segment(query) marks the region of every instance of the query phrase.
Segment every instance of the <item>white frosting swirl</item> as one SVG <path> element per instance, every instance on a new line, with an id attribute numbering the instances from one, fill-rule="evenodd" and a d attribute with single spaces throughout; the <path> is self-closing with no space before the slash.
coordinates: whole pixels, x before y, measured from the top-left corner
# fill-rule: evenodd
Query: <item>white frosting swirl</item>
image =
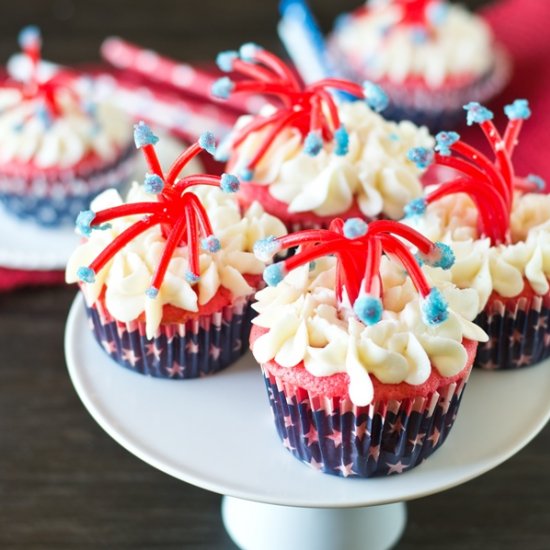
<path id="1" fill-rule="evenodd" d="M 386 384 L 407 383 L 413 385 L 421 385 L 430 377 L 432 365 L 444 376 L 454 376 L 466 366 L 467 354 L 462 343 L 463 338 L 481 341 L 487 340 L 485 333 L 471 322 L 478 313 L 478 297 L 475 291 L 455 289 L 441 269 L 424 268 L 429 280 L 439 288 L 449 303 L 449 318 L 437 327 L 428 327 L 422 322 L 419 296 L 412 283 L 400 267 L 383 256 L 381 270 L 384 289 L 383 297 L 384 313 L 381 321 L 371 326 L 365 326 L 344 308 L 338 307 L 334 288 L 335 280 L 335 258 L 328 257 L 317 261 L 313 272 L 307 265 L 290 272 L 277 287 L 268 287 L 256 293 L 257 301 L 253 306 L 259 313 L 252 323 L 269 330 L 256 340 L 252 346 L 253 355 L 261 363 L 274 360 L 283 367 L 295 367 L 302 362 L 305 369 L 314 376 L 329 376 L 343 371 L 349 375 L 349 396 L 356 405 L 368 405 L 374 397 L 371 376 Z"/>
<path id="2" fill-rule="evenodd" d="M 527 194 L 516 194 L 511 215 L 511 244 L 492 246 L 487 238 L 478 238 L 477 224 L 478 214 L 473 202 L 466 195 L 462 194 L 447 197 L 428 205 L 426 215 L 404 219 L 404 222 L 414 227 L 429 238 L 447 243 L 452 246 L 456 260 L 450 271 L 453 283 L 462 288 L 473 288 L 478 292 L 480 299 L 480 308 L 483 309 L 493 291 L 506 298 L 517 296 L 523 291 L 525 279 L 537 294 L 544 295 L 549 291 L 550 263 L 550 195 L 529 193 Z"/>
<path id="3" fill-rule="evenodd" d="M 23 101 L 21 91 L 14 89 L 0 89 L 0 163 L 32 164 L 39 169 L 46 169 L 54 167 L 67 168 L 74 166 L 91 154 L 107 162 L 113 160 L 132 143 L 131 121 L 124 112 L 105 102 L 96 104 L 92 113 L 86 110 L 65 90 L 58 90 L 56 97 L 62 114 L 54 117 L 46 116 L 47 120 L 37 114 L 44 110 L 43 100 L 38 98 Z"/>
<path id="4" fill-rule="evenodd" d="M 428 8 L 430 24 L 425 40 L 411 25 L 400 24 L 402 7 L 385 2 L 370 3 L 367 11 L 347 17 L 333 32 L 331 43 L 336 56 L 346 55 L 355 68 L 360 67 L 365 76 L 376 80 L 385 79 L 399 84 L 410 78 L 422 78 L 430 87 L 440 87 L 450 78 L 475 78 L 484 74 L 490 69 L 494 61 L 493 37 L 489 27 L 482 18 L 468 11 L 464 7 L 446 2 L 433 2 Z"/>
<path id="5" fill-rule="evenodd" d="M 97 273 L 95 283 L 83 285 L 83 291 L 88 304 L 94 304 L 105 286 L 105 301 L 107 309 L 118 320 L 129 323 L 145 312 L 147 338 L 153 338 L 162 320 L 163 306 L 169 304 L 190 312 L 195 312 L 214 297 L 221 287 L 228 289 L 234 297 L 247 296 L 255 292 L 242 274 L 260 275 L 266 266 L 251 253 L 256 241 L 269 235 L 281 236 L 287 232 L 279 219 L 265 213 L 259 203 L 253 203 L 245 213 L 241 214 L 236 198 L 216 188 L 201 186 L 194 189 L 208 213 L 214 234 L 220 240 L 221 250 L 215 253 L 204 252 L 200 254 L 200 280 L 194 287 L 185 281 L 185 274 L 188 269 L 188 250 L 186 246 L 178 247 L 170 260 L 165 278 L 155 299 L 148 298 L 145 293 L 150 286 L 152 277 L 161 257 L 166 241 L 157 225 L 135 239 L 124 248 L 101 270 Z M 111 228 L 104 230 L 93 230 L 91 236 L 76 249 L 69 260 L 66 271 L 66 278 L 68 283 L 77 282 L 76 273 L 79 267 L 89 265 L 96 256 L 123 231 L 135 222 L 139 217 L 127 217 L 111 221 Z M 116 190 L 108 190 L 97 197 L 91 205 L 93 212 L 122 204 L 122 199 Z M 128 195 L 128 203 L 152 200 L 135 183 Z"/>
<path id="6" fill-rule="evenodd" d="M 363 213 L 369 218 L 383 214 L 394 219 L 401 217 L 406 203 L 422 193 L 420 178 L 422 171 L 405 157 L 410 147 L 430 147 L 433 141 L 426 128 L 419 128 L 409 121 L 397 123 L 387 121 L 367 107 L 363 101 L 341 103 L 338 107 L 341 120 L 349 135 L 349 153 L 342 157 L 332 153 L 333 143 L 325 143 L 322 151 L 315 157 L 304 154 L 299 132 L 294 129 L 287 129 L 280 133 L 254 171 L 254 183 L 269 185 L 269 192 L 275 198 L 289 205 L 288 210 L 293 213 L 311 211 L 320 216 L 330 216 L 344 213 L 356 202 Z M 251 135 L 238 147 L 230 161 L 231 170 L 238 172 L 254 154 L 265 137 L 265 132 L 258 132 Z M 238 129 L 251 119 L 243 116 L 236 125 Z"/>

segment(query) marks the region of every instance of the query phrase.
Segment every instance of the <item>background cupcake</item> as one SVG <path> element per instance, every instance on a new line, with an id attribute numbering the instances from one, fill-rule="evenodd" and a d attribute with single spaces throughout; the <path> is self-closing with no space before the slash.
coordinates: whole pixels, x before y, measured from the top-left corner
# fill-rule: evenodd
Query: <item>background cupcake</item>
<path id="1" fill-rule="evenodd" d="M 35 27 L 27 27 L 20 34 L 20 44 L 30 63 L 30 76 L 24 83 L 5 82 L 0 88 L 0 200 L 8 213 L 24 219 L 30 219 L 44 226 L 56 226 L 73 223 L 78 212 L 86 208 L 92 198 L 105 189 L 119 186 L 127 182 L 132 172 L 134 152 L 131 141 L 130 121 L 124 113 L 106 102 L 94 104 L 90 87 L 77 82 L 76 76 L 64 70 L 45 76 L 40 64 L 41 36 Z"/>
<path id="2" fill-rule="evenodd" d="M 329 53 L 336 67 L 352 80 L 359 81 L 369 79 L 383 86 L 391 98 L 390 107 L 384 115 L 398 120 L 405 118 L 428 126 L 433 130 L 452 127 L 460 120 L 459 114 L 462 105 L 470 100 L 486 102 L 503 88 L 509 78 L 510 63 L 502 48 L 495 42 L 490 28 L 483 19 L 459 5 L 437 0 L 371 0 L 362 8 L 340 17 L 328 41 Z"/>
<path id="3" fill-rule="evenodd" d="M 468 124 L 479 124 L 496 157 L 492 161 L 480 151 L 463 142 L 456 132 L 442 132 L 436 136 L 435 153 L 427 150 L 412 150 L 410 156 L 424 166 L 431 163 L 455 169 L 456 178 L 440 185 L 407 206 L 408 222 L 428 237 L 448 243 L 453 249 L 456 261 L 450 272 L 453 281 L 459 288 L 473 288 L 479 293 L 481 312 L 476 321 L 489 335 L 489 341 L 479 346 L 475 365 L 489 369 L 511 369 L 530 365 L 550 356 L 550 341 L 548 337 L 548 327 L 550 320 L 550 197 L 546 192 L 543 179 L 532 174 L 524 178 L 516 176 L 511 159 L 523 121 L 530 116 L 527 100 L 517 100 L 504 108 L 509 120 L 505 133 L 500 133 L 492 122 L 493 113 L 478 103 L 466 104 Z"/>
<path id="4" fill-rule="evenodd" d="M 184 165 L 204 149 L 213 152 L 213 137 L 208 133 L 182 154 L 166 173 L 160 167 L 153 146 L 158 140 L 144 123 L 140 123 L 135 130 L 136 145 L 143 149 L 151 170 L 146 176 L 143 188 L 134 185 L 125 204 L 115 190 L 106 191 L 92 203 L 92 209 L 80 214 L 76 225 L 88 239 L 73 253 L 67 268 L 67 282 L 80 280 L 95 337 L 108 354 L 124 367 L 157 377 L 192 378 L 215 372 L 226 367 L 246 351 L 250 324 L 250 302 L 254 293 L 261 285 L 261 277 L 265 264 L 254 257 L 251 247 L 256 240 L 274 232 L 279 235 L 284 234 L 284 226 L 255 203 L 243 214 L 233 194 L 238 188 L 238 180 L 227 173 L 221 176 L 193 175 L 177 179 Z"/>
<path id="5" fill-rule="evenodd" d="M 272 54 L 252 44 L 246 44 L 237 52 L 224 52 L 217 57 L 220 68 L 246 76 L 249 80 L 230 80 L 226 77 L 219 80 L 213 89 L 214 96 L 227 97 L 233 93 L 261 93 L 272 97 L 278 106 L 266 106 L 259 115 L 241 118 L 218 157 L 227 159 L 228 170 L 238 174 L 242 182 L 239 198 L 245 206 L 258 199 L 267 211 L 279 217 L 289 229 L 327 227 L 334 217 L 400 218 L 405 204 L 422 193 L 420 178 L 424 172 L 407 159 L 406 153 L 410 146 L 429 146 L 433 141 L 427 130 L 405 121 L 398 124 L 385 121 L 378 113 L 387 105 L 387 97 L 381 89 L 369 83 L 359 86 L 345 80 L 325 79 L 304 87 L 296 78 L 291 70 Z M 352 97 L 358 101 L 346 101 L 344 97 Z"/>
<path id="6" fill-rule="evenodd" d="M 485 338 L 484 333 L 471 322 L 477 313 L 478 297 L 475 291 L 457 289 L 447 281 L 443 269 L 453 264 L 448 247 L 429 241 L 405 226 L 390 221 L 375 221 L 368 225 L 357 218 L 345 222 L 336 219 L 330 230 L 305 231 L 277 239 L 267 239 L 257 244 L 256 252 L 262 259 L 287 247 L 301 245 L 296 256 L 266 268 L 264 279 L 271 286 L 257 293 L 254 308 L 258 311 L 251 337 L 252 352 L 261 365 L 278 432 L 285 447 L 304 463 L 333 475 L 368 477 L 401 473 L 420 463 L 442 444 L 452 426 L 471 367 L 477 342 Z M 417 246 L 423 259 L 433 266 L 429 280 L 402 239 Z"/>

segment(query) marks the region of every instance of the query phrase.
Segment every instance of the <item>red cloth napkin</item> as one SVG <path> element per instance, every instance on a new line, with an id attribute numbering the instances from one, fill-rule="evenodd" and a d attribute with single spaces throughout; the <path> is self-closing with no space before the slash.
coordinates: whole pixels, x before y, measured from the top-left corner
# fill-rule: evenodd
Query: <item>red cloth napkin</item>
<path id="1" fill-rule="evenodd" d="M 550 0 L 504 0 L 493 4 L 484 10 L 484 15 L 491 25 L 498 40 L 507 48 L 513 59 L 514 67 L 512 81 L 499 99 L 490 106 L 497 114 L 495 122 L 504 124 L 504 117 L 500 115 L 503 106 L 517 98 L 525 98 L 529 100 L 533 116 L 523 127 L 520 139 L 521 143 L 516 149 L 514 155 L 514 164 L 519 175 L 538 174 L 550 182 L 550 67 L 547 61 L 550 51 L 550 33 L 547 28 L 550 21 Z M 59 284 L 63 282 L 63 271 L 25 271 L 0 268 L 0 290 L 10 290 L 19 286 Z M 472 141 L 480 141 L 479 130 L 472 128 L 464 131 L 472 136 Z"/>

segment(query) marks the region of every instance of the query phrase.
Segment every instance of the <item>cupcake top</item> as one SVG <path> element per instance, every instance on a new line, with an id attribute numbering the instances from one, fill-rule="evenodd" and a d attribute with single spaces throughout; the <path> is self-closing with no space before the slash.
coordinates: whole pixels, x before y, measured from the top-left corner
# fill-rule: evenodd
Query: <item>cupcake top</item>
<path id="1" fill-rule="evenodd" d="M 387 80 L 397 83 L 405 83 L 410 80 L 423 82 L 429 87 L 437 88 L 449 83 L 459 83 L 480 77 L 491 69 L 494 62 L 494 45 L 491 30 L 482 18 L 468 11 L 462 6 L 439 0 L 370 0 L 365 7 L 351 14 L 341 16 L 333 32 L 331 41 L 333 49 L 349 58 L 353 65 L 362 67 L 363 71 L 375 80 Z"/>
<path id="2" fill-rule="evenodd" d="M 95 157 L 107 162 L 115 158 L 131 143 L 130 121 L 126 114 L 108 103 L 93 103 L 91 87 L 77 82 L 76 76 L 64 70 L 60 70 L 48 78 L 43 78 L 39 71 L 41 42 L 39 31 L 32 26 L 21 31 L 19 39 L 22 49 L 30 61 L 31 71 L 28 79 L 23 82 L 7 82 L 0 89 L 0 164 L 30 166 L 42 170 L 53 168 L 69 168 Z"/>
<path id="3" fill-rule="evenodd" d="M 257 46 L 244 45 L 239 52 L 225 52 L 218 57 L 219 67 L 258 78 L 233 82 L 226 78 L 220 80 L 213 89 L 215 95 L 225 97 L 230 93 L 259 93 L 271 94 L 284 105 L 265 107 L 259 115 L 242 117 L 222 149 L 229 169 L 239 174 L 242 181 L 269 187 L 270 196 L 288 205 L 289 213 L 312 212 L 319 216 L 333 216 L 345 213 L 355 204 L 366 217 L 386 216 L 392 218 L 401 218 L 404 205 L 422 192 L 420 178 L 424 170 L 417 167 L 405 156 L 409 148 L 419 146 L 429 147 L 434 143 L 426 128 L 419 128 L 409 121 L 398 123 L 385 121 L 378 113 L 388 104 L 387 95 L 377 86 L 366 82 L 362 87 L 341 79 L 326 79 L 305 87 L 280 76 L 281 72 L 261 78 L 253 72 L 263 63 L 275 59 L 278 67 L 282 62 Z M 346 93 L 359 101 L 345 101 L 327 91 L 339 90 L 340 98 Z"/>
<path id="4" fill-rule="evenodd" d="M 456 132 L 442 132 L 436 136 L 435 152 L 418 149 L 410 151 L 410 157 L 423 165 L 434 163 L 454 168 L 457 178 L 428 189 L 425 198 L 414 200 L 406 209 L 408 216 L 405 221 L 429 238 L 443 241 L 452 247 L 457 260 L 450 270 L 453 282 L 462 288 L 474 288 L 480 296 L 480 308 L 484 307 L 493 291 L 504 297 L 515 297 L 523 292 L 526 280 L 537 294 L 546 294 L 550 288 L 548 281 L 550 274 L 550 197 L 545 191 L 545 184 L 541 177 L 532 174 L 523 179 L 515 175 L 512 156 L 523 121 L 531 115 L 527 100 L 518 100 L 504 108 L 510 122 L 502 135 L 492 123 L 493 113 L 475 102 L 466 105 L 469 124 L 479 124 L 493 150 L 495 157 L 494 162 L 476 149 L 463 142 Z"/>
<path id="5" fill-rule="evenodd" d="M 453 258 L 449 248 L 440 243 L 432 243 L 413 230 L 395 222 L 375 221 L 368 225 L 354 218 L 345 221 L 336 219 L 329 230 L 304 231 L 283 238 L 260 241 L 254 249 L 262 260 L 288 246 L 301 245 L 298 253 L 289 259 L 268 267 L 263 277 L 270 286 L 256 294 L 257 302 L 253 307 L 260 313 L 252 322 L 266 331 L 251 344 L 254 356 L 261 363 L 273 360 L 283 367 L 304 368 L 316 378 L 343 372 L 349 376 L 349 396 L 355 405 L 368 405 L 374 398 L 372 375 L 382 383 L 420 385 L 427 381 L 434 366 L 444 378 L 458 374 L 467 365 L 467 353 L 462 343 L 464 338 L 482 341 L 486 339 L 485 333 L 471 322 L 478 313 L 478 297 L 476 291 L 456 289 L 444 270 L 452 266 Z M 415 245 L 424 264 L 421 268 L 404 241 Z"/>
<path id="6" fill-rule="evenodd" d="M 264 212 L 261 206 L 255 202 L 243 215 L 233 194 L 238 188 L 238 178 L 227 173 L 221 176 L 195 175 L 177 179 L 179 172 L 190 159 L 204 149 L 214 152 L 213 136 L 206 134 L 178 158 L 165 175 L 160 168 L 152 145 L 158 140 L 144 123 L 135 126 L 136 144 L 145 151 L 152 173 L 147 174 L 143 187 L 134 184 L 125 204 L 115 190 L 105 191 L 92 204 L 92 210 L 81 212 L 76 225 L 87 239 L 78 247 L 69 260 L 66 276 L 68 282 L 84 281 L 83 291 L 89 305 L 104 296 L 106 306 L 115 319 L 127 322 L 144 315 L 147 338 L 153 338 L 162 320 L 164 306 L 169 305 L 191 313 L 201 311 L 224 289 L 234 298 L 254 293 L 255 285 L 266 265 L 255 257 L 251 249 L 255 241 L 271 234 L 283 235 L 286 231 L 280 221 Z"/>

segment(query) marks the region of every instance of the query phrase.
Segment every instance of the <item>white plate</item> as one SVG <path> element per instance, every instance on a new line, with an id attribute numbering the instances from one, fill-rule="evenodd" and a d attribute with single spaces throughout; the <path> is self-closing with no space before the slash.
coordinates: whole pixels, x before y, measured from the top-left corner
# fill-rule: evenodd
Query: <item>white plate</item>
<path id="1" fill-rule="evenodd" d="M 495 467 L 526 445 L 544 426 L 550 415 L 550 362 L 516 372 L 474 372 L 465 393 L 457 420 L 445 444 L 423 464 L 404 474 L 368 480 L 338 478 L 314 471 L 296 460 L 282 445 L 274 427 L 260 370 L 249 354 L 228 369 L 210 377 L 195 380 L 175 381 L 149 378 L 129 371 L 115 364 L 97 344 L 89 329 L 81 296 L 75 300 L 68 319 L 65 338 L 65 351 L 69 372 L 77 392 L 90 413 L 109 435 L 135 455 L 163 472 L 208 490 L 244 499 L 268 503 L 309 507 L 341 507 L 374 505 L 416 498 L 444 490 L 473 478 Z"/>
<path id="2" fill-rule="evenodd" d="M 31 221 L 26 222 L 9 215 L 0 205 L 0 261 L 0 266 L 13 269 L 34 270 L 49 270 L 64 269 L 71 254 L 81 238 L 74 231 L 73 227 L 68 226 L 52 229 L 39 226 Z M 163 166 L 169 166 L 183 150 L 185 146 L 181 141 L 160 130 L 158 134 L 161 139 L 158 149 L 159 158 Z M 140 154 L 140 160 L 136 164 L 133 179 L 139 182 L 143 181 L 144 175 L 147 170 L 146 162 Z M 202 165 L 198 159 L 194 159 L 182 173 L 198 173 L 203 170 Z"/>

